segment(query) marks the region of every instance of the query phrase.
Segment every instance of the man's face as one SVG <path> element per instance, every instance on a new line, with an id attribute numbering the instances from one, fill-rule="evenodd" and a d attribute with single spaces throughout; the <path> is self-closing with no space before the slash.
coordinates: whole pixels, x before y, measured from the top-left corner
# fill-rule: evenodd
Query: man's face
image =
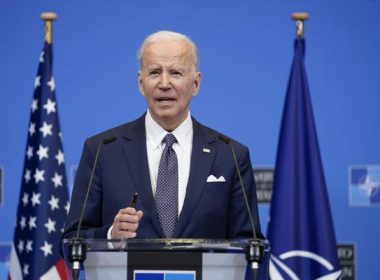
<path id="1" fill-rule="evenodd" d="M 142 70 L 138 72 L 138 79 L 140 91 L 146 100 L 153 119 L 165 129 L 169 131 L 173 130 L 186 119 L 189 109 L 190 99 L 198 93 L 200 84 L 201 77 L 200 73 L 195 71 L 195 68 L 192 63 L 191 51 L 190 47 L 186 41 L 178 40 L 174 41 L 155 42 L 147 45 L 143 54 L 143 61 Z"/>

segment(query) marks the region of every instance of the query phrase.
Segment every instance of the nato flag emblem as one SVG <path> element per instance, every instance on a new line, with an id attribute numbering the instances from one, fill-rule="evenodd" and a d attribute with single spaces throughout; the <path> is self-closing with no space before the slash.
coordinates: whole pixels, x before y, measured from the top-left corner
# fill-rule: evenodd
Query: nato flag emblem
<path id="1" fill-rule="evenodd" d="M 349 182 L 350 202 L 350 206 L 380 206 L 380 165 L 363 165 L 359 166 L 349 166 Z"/>

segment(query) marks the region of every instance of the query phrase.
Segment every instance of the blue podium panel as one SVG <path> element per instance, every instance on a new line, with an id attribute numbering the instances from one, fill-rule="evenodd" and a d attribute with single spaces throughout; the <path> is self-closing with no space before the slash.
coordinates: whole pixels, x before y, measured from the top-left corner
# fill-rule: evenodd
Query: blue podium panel
<path id="1" fill-rule="evenodd" d="M 135 280 L 163 280 L 165 279 L 165 275 L 162 273 L 149 273 L 139 272 L 135 272 L 134 277 Z"/>
<path id="2" fill-rule="evenodd" d="M 134 273 L 134 280 L 196 280 L 196 275 L 195 271 L 171 271 L 173 270 L 165 271 L 153 271 L 151 270 L 147 271 L 143 271 L 135 270 Z"/>

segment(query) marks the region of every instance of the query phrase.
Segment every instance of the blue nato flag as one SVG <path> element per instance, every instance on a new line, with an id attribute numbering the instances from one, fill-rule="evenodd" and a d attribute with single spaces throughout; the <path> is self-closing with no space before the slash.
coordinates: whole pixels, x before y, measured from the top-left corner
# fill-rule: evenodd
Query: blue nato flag
<path id="1" fill-rule="evenodd" d="M 295 52 L 289 80 L 283 114 L 275 168 L 275 175 L 268 233 L 272 253 L 270 261 L 270 279 L 320 279 L 341 279 L 341 272 L 337 255 L 336 241 L 330 209 L 328 197 L 313 114 L 304 60 L 305 50 L 305 39 L 297 38 L 294 45 Z"/>

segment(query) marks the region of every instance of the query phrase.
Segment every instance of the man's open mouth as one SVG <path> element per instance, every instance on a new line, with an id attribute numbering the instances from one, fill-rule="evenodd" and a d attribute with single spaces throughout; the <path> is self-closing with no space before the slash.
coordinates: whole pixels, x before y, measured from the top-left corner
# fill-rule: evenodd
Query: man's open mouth
<path id="1" fill-rule="evenodd" d="M 168 104 L 173 102 L 176 101 L 174 98 L 165 97 L 163 98 L 159 98 L 156 100 L 160 103 L 164 104 L 168 103 Z"/>

